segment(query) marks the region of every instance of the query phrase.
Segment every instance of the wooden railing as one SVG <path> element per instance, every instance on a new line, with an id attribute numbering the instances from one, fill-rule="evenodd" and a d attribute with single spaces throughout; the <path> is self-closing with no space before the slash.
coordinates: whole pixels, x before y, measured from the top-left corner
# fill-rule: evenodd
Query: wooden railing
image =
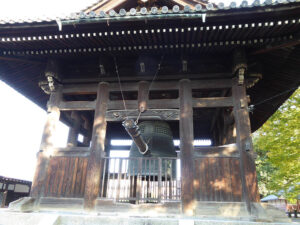
<path id="1" fill-rule="evenodd" d="M 170 201 L 179 201 L 181 196 L 180 189 L 180 173 L 177 172 L 179 161 L 176 157 L 172 158 L 155 158 L 151 157 L 137 158 L 133 157 L 125 158 L 119 158 L 105 157 L 103 160 L 101 180 L 99 198 L 113 199 L 119 202 L 154 203 Z"/>
<path id="2" fill-rule="evenodd" d="M 175 157 L 131 157 L 127 158 L 113 157 L 102 157 L 100 165 L 101 169 L 98 199 L 109 199 L 119 202 L 142 203 L 154 203 L 174 201 L 181 201 L 181 180 L 186 178 L 181 176 L 180 159 Z M 194 147 L 194 179 L 195 198 L 199 201 L 223 201 L 238 202 L 242 201 L 242 190 L 240 169 L 239 152 L 235 144 L 220 146 Z M 88 157 L 91 150 L 87 147 L 74 147 L 70 148 L 55 148 L 49 163 L 44 191 L 44 197 L 50 197 L 80 198 L 84 197 L 88 162 Z"/>

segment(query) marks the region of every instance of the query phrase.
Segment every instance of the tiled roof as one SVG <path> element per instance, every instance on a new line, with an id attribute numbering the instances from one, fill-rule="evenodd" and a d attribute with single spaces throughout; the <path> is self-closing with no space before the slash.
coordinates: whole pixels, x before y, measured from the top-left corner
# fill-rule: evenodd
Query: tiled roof
<path id="1" fill-rule="evenodd" d="M 23 180 L 12 178 L 1 176 L 0 177 L 0 182 L 8 183 L 12 182 L 10 183 L 19 183 L 31 185 L 32 182 L 30 181 Z"/>
<path id="2" fill-rule="evenodd" d="M 103 11 L 96 13 L 93 11 L 89 13 L 84 13 L 83 11 L 79 13 L 74 13 L 67 15 L 39 16 L 41 17 L 31 18 L 16 19 L 0 18 L 0 24 L 15 24 L 28 23 L 51 22 L 55 21 L 80 20 L 93 19 L 104 18 L 108 19 L 113 18 L 129 18 L 139 16 L 165 16 L 174 15 L 174 16 L 182 14 L 189 14 L 193 15 L 210 13 L 218 11 L 225 12 L 230 10 L 234 10 L 256 8 L 258 9 L 262 7 L 282 5 L 296 2 L 300 2 L 300 0 L 255 0 L 250 4 L 247 0 L 243 0 L 239 5 L 237 2 L 233 1 L 227 6 L 224 2 L 220 2 L 217 4 L 209 3 L 205 6 L 198 4 L 193 8 L 187 5 L 184 7 L 180 7 L 177 5 L 175 5 L 171 8 L 164 6 L 160 8 L 154 7 L 150 9 L 144 7 L 139 10 L 135 8 L 131 8 L 130 10 L 121 9 L 117 12 L 113 10 L 111 10 L 107 13 Z"/>

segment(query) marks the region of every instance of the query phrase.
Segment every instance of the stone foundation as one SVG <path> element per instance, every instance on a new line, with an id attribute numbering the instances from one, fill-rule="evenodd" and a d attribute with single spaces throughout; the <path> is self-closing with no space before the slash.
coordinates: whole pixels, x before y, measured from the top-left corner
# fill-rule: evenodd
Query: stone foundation
<path id="1" fill-rule="evenodd" d="M 38 204 L 33 198 L 23 198 L 10 204 L 9 210 L 1 211 L 0 220 L 0 225 L 31 224 L 45 224 L 41 223 L 45 218 L 49 218 L 46 223 L 50 225 L 87 224 L 108 224 L 112 225 L 119 224 L 152 224 L 150 225 L 166 224 L 186 225 L 205 224 L 287 224 L 291 222 L 285 213 L 267 204 L 256 203 L 252 203 L 251 208 L 251 214 L 248 213 L 245 203 L 239 202 L 197 202 L 195 216 L 191 217 L 185 216 L 181 214 L 181 204 L 178 202 L 170 202 L 162 204 L 141 204 L 137 205 L 126 203 L 116 203 L 111 200 L 107 200 L 97 199 L 96 208 L 91 212 L 84 211 L 83 206 L 83 199 L 77 198 L 42 198 Z M 19 222 L 24 220 L 24 224 Z"/>

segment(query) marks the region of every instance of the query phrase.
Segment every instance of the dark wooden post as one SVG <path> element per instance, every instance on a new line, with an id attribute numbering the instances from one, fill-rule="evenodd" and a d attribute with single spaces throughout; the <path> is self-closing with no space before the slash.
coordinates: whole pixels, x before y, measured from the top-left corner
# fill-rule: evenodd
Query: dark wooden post
<path id="1" fill-rule="evenodd" d="M 78 142 L 78 136 L 80 128 L 80 118 L 77 112 L 76 111 L 72 111 L 71 116 L 72 120 L 73 118 L 73 123 L 70 128 L 69 132 L 68 139 L 67 143 L 68 147 L 73 147 L 77 146 Z"/>
<path id="2" fill-rule="evenodd" d="M 9 183 L 6 183 L 5 186 L 4 193 L 3 191 L 3 196 L 1 204 L 1 208 L 4 208 L 6 204 L 8 192 L 8 189 Z M 4 186 L 4 183 L 3 184 Z"/>
<path id="3" fill-rule="evenodd" d="M 145 81 L 141 81 L 140 83 L 139 81 L 138 98 L 138 103 L 139 111 L 141 112 L 145 112 L 143 111 L 147 110 L 147 103 L 149 99 L 149 95 L 148 97 L 149 91 L 149 83 Z"/>
<path id="4" fill-rule="evenodd" d="M 104 181 L 102 181 L 103 185 L 103 187 L 101 187 L 103 191 L 102 193 L 102 197 L 107 197 L 107 190 L 109 177 L 108 177 L 110 165 L 110 160 L 111 159 L 107 158 L 104 160 L 106 161 L 104 165 L 103 164 L 104 171 L 103 176 L 104 174 Z M 111 143 L 111 139 L 110 135 L 106 135 L 105 148 L 105 153 L 108 158 L 110 155 Z"/>
<path id="5" fill-rule="evenodd" d="M 193 160 L 194 153 L 193 142 L 194 138 L 193 129 L 193 119 L 192 96 L 191 84 L 190 80 L 185 79 L 180 81 L 179 87 L 180 105 L 180 147 L 181 169 L 181 189 L 182 209 L 183 213 L 189 215 L 194 215 L 195 202 L 194 185 L 193 187 L 194 179 L 194 158 Z"/>
<path id="6" fill-rule="evenodd" d="M 248 102 L 246 94 L 246 89 L 245 84 L 239 84 L 238 79 L 233 79 L 232 93 L 234 105 L 234 114 L 236 130 L 236 140 L 237 144 L 240 154 L 240 165 L 242 184 L 243 196 L 243 200 L 246 202 L 248 211 L 251 212 L 251 206 L 250 202 L 259 202 L 259 196 L 257 182 L 255 163 L 253 157 L 253 148 L 252 143 L 250 122 L 248 110 Z"/>
<path id="7" fill-rule="evenodd" d="M 102 172 L 101 169 L 104 168 L 100 165 L 103 160 L 100 159 L 105 155 L 104 149 L 107 123 L 106 122 L 106 115 L 109 93 L 109 87 L 108 83 L 101 82 L 98 87 L 95 114 L 93 127 L 92 142 L 90 155 L 88 163 L 86 182 L 84 198 L 84 208 L 88 210 L 94 209 L 97 197 L 99 193 Z"/>
<path id="8" fill-rule="evenodd" d="M 48 113 L 46 123 L 44 129 L 41 143 L 40 147 L 40 151 L 38 152 L 38 156 L 36 169 L 32 185 L 31 193 L 31 197 L 37 198 L 37 199 L 43 196 L 44 188 L 45 183 L 49 164 L 49 159 L 51 155 L 51 152 L 53 148 L 53 136 L 56 131 L 56 128 L 59 121 L 60 115 L 60 111 L 58 107 L 59 103 L 61 100 L 61 87 L 58 87 L 55 91 L 51 92 L 50 99 L 48 102 Z"/>
<path id="9" fill-rule="evenodd" d="M 87 133 L 84 137 L 83 142 L 84 145 L 89 146 L 90 146 L 91 136 L 92 131 L 91 130 L 91 124 L 89 120 L 85 117 L 84 118 L 84 127 L 87 131 Z"/>

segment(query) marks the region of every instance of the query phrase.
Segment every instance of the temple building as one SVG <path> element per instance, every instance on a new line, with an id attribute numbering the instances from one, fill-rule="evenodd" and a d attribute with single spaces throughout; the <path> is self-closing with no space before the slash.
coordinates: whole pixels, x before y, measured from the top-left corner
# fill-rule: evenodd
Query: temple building
<path id="1" fill-rule="evenodd" d="M 300 85 L 300 2 L 296 0 L 256 0 L 250 3 L 245 0 L 238 4 L 232 1 L 228 6 L 221 2 L 217 4 L 208 1 L 186 0 L 107 0 L 97 2 L 77 13 L 63 17 L 18 21 L 0 21 L 0 79 L 46 110 L 48 114 L 38 155 L 38 160 L 30 196 L 10 204 L 11 209 L 23 211 L 44 211 L 51 210 L 104 213 L 115 212 L 142 215 L 184 216 L 190 218 L 225 218 L 234 220 L 261 221 L 284 221 L 282 215 L 260 203 L 251 133 L 257 130 Z M 70 127 L 67 148 L 54 147 L 52 138 L 60 120 Z M 111 140 L 132 140 L 129 157 L 112 157 L 109 150 L 124 150 L 123 146 L 111 146 Z M 211 144 L 207 146 L 199 146 L 193 141 L 208 140 Z M 179 147 L 174 145 L 174 140 L 180 140 Z M 78 135 L 84 138 L 78 142 Z"/>

